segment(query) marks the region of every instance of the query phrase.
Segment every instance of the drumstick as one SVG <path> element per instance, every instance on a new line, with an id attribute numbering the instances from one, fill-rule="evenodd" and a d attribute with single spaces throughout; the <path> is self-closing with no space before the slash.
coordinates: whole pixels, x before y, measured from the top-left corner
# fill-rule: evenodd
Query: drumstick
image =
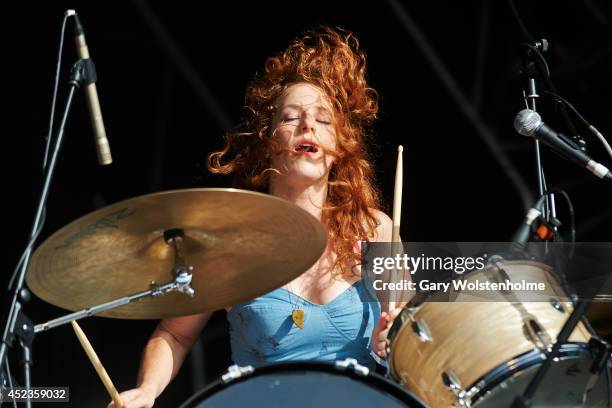
<path id="1" fill-rule="evenodd" d="M 97 355 L 86 336 L 76 321 L 72 321 L 71 324 L 79 341 L 94 367 L 96 371 L 115 404 L 116 408 L 123 408 L 124 404 L 122 399 L 113 384 Z"/>
<path id="2" fill-rule="evenodd" d="M 402 197 L 403 175 L 403 145 L 398 145 L 398 152 L 396 169 L 394 191 L 394 195 L 392 221 L 393 226 L 392 233 L 392 247 L 395 252 L 396 243 L 400 243 L 400 233 L 401 211 Z M 389 303 L 389 311 L 395 309 L 396 299 L 395 291 L 392 291 Z M 395 268 L 392 272 L 392 282 L 396 282 L 397 276 L 397 271 Z"/>
<path id="3" fill-rule="evenodd" d="M 402 157 L 403 147 L 401 144 L 398 148 L 398 153 L 396 170 L 395 179 L 394 194 L 393 211 L 393 224 L 392 243 L 400 242 L 400 232 L 401 212 L 402 196 L 403 174 L 403 159 Z"/>

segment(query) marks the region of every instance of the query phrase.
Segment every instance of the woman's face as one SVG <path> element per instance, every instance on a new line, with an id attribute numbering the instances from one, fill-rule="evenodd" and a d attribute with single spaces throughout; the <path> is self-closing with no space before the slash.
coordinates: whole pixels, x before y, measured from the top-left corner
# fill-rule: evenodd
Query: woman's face
<path id="1" fill-rule="evenodd" d="M 312 182 L 327 178 L 334 157 L 328 153 L 336 150 L 336 138 L 333 121 L 332 105 L 322 90 L 316 86 L 306 83 L 296 83 L 287 88 L 283 94 L 276 101 L 276 112 L 273 121 L 273 151 L 271 155 L 271 165 L 285 175 L 292 177 L 297 181 Z"/>

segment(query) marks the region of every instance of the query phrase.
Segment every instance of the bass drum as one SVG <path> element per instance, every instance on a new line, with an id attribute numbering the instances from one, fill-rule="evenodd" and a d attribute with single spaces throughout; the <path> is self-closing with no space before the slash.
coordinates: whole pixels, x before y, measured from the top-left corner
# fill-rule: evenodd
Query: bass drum
<path id="1" fill-rule="evenodd" d="M 393 407 L 402 408 L 409 407 L 422 408 L 426 407 L 422 402 L 404 389 L 381 376 L 370 372 L 366 367 L 355 365 L 353 361 L 345 360 L 331 364 L 316 362 L 300 362 L 278 363 L 257 368 L 232 366 L 222 378 L 195 395 L 183 404 L 180 408 L 199 408 L 253 406 L 309 408 L 314 407 L 338 407 L 349 406 L 353 408 Z"/>
<path id="2" fill-rule="evenodd" d="M 521 260 L 517 261 L 500 261 L 467 275 L 462 279 L 497 282 L 502 278 L 517 282 L 524 281 L 546 283 L 548 301 L 532 302 L 521 301 L 515 292 L 500 292 L 487 302 L 479 301 L 478 293 L 453 293 L 454 302 L 435 301 L 438 294 L 420 294 L 409 302 L 395 320 L 389 334 L 390 344 L 390 360 L 391 376 L 433 408 L 458 406 L 491 407 L 510 407 L 516 395 L 521 395 L 545 358 L 546 349 L 556 340 L 561 328 L 573 309 L 550 267 L 534 261 Z M 607 357 L 605 352 L 598 353 L 604 345 L 594 337 L 585 320 L 578 324 L 567 343 L 562 346 L 559 357 L 554 361 L 534 396 L 533 407 L 609 406 L 609 376 L 607 370 L 593 374 L 589 372 L 598 354 Z"/>

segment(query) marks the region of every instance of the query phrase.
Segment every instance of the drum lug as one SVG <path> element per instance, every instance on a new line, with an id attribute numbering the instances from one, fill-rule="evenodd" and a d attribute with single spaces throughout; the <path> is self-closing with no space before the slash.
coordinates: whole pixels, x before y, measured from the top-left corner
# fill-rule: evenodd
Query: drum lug
<path id="1" fill-rule="evenodd" d="M 448 387 L 455 393 L 457 393 L 457 391 L 463 391 L 463 388 L 460 381 L 452 369 L 448 369 L 442 373 L 442 377 L 444 384 Z"/>
<path id="2" fill-rule="evenodd" d="M 222 379 L 223 383 L 228 383 L 242 377 L 242 376 L 250 374 L 254 372 L 254 367 L 250 365 L 244 366 L 233 365 L 228 368 L 226 373 L 222 375 L 221 379 Z"/>
<path id="3" fill-rule="evenodd" d="M 413 331 L 422 342 L 433 342 L 433 337 L 429 328 L 425 320 L 423 319 L 417 319 L 415 316 L 419 308 L 406 308 L 407 319 L 405 320 L 410 320 L 410 324 Z"/>
<path id="4" fill-rule="evenodd" d="M 369 368 L 358 363 L 357 359 L 351 358 L 345 358 L 347 359 L 336 361 L 335 363 L 335 367 L 340 370 L 345 370 L 350 368 L 356 373 L 363 376 L 367 376 L 369 373 Z"/>
<path id="5" fill-rule="evenodd" d="M 558 301 L 558 300 L 554 298 L 550 298 L 549 301 L 549 302 L 554 309 L 563 314 L 564 314 L 566 310 L 562 303 Z"/>
<path id="6" fill-rule="evenodd" d="M 411 326 L 413 330 L 418 337 L 422 342 L 432 342 L 433 338 L 430 330 L 425 320 L 423 319 L 416 319 L 412 318 Z"/>
<path id="7" fill-rule="evenodd" d="M 460 407 L 471 407 L 471 402 L 468 397 L 468 393 L 464 390 L 459 379 L 452 369 L 448 369 L 442 373 L 442 378 L 443 382 L 453 393 L 457 398 L 455 406 Z"/>
<path id="8" fill-rule="evenodd" d="M 534 316 L 527 316 L 523 318 L 524 327 L 525 331 L 532 343 L 543 350 L 547 350 L 552 346 L 552 341 L 550 337 L 546 331 L 542 328 L 540 324 Z"/>

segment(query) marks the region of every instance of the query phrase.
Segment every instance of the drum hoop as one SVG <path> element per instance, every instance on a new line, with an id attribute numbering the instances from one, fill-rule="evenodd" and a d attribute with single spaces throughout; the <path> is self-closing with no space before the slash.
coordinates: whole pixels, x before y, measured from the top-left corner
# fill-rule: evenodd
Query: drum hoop
<path id="1" fill-rule="evenodd" d="M 257 376 L 271 373 L 294 372 L 297 370 L 305 370 L 315 372 L 323 372 L 340 375 L 345 375 L 362 383 L 371 384 L 376 388 L 386 392 L 403 402 L 409 402 L 421 404 L 421 406 L 426 407 L 423 401 L 411 392 L 393 381 L 371 371 L 365 376 L 356 372 L 351 369 L 342 369 L 337 367 L 332 363 L 302 360 L 295 361 L 276 362 L 256 367 L 252 373 L 246 374 L 239 378 L 226 382 L 219 379 L 215 381 L 193 395 L 178 408 L 187 408 L 235 384 Z"/>
<path id="2" fill-rule="evenodd" d="M 543 362 L 546 357 L 545 353 L 539 349 L 532 349 L 513 358 L 507 361 L 517 360 L 514 364 L 509 365 L 508 362 L 502 363 L 480 377 L 472 384 L 466 388 L 466 393 L 469 397 L 472 404 L 474 404 L 497 386 L 516 374 L 524 371 Z M 590 351 L 587 343 L 577 342 L 569 342 L 561 346 L 558 357 L 559 361 L 563 361 L 577 357 L 587 357 L 592 358 L 592 354 Z"/>

